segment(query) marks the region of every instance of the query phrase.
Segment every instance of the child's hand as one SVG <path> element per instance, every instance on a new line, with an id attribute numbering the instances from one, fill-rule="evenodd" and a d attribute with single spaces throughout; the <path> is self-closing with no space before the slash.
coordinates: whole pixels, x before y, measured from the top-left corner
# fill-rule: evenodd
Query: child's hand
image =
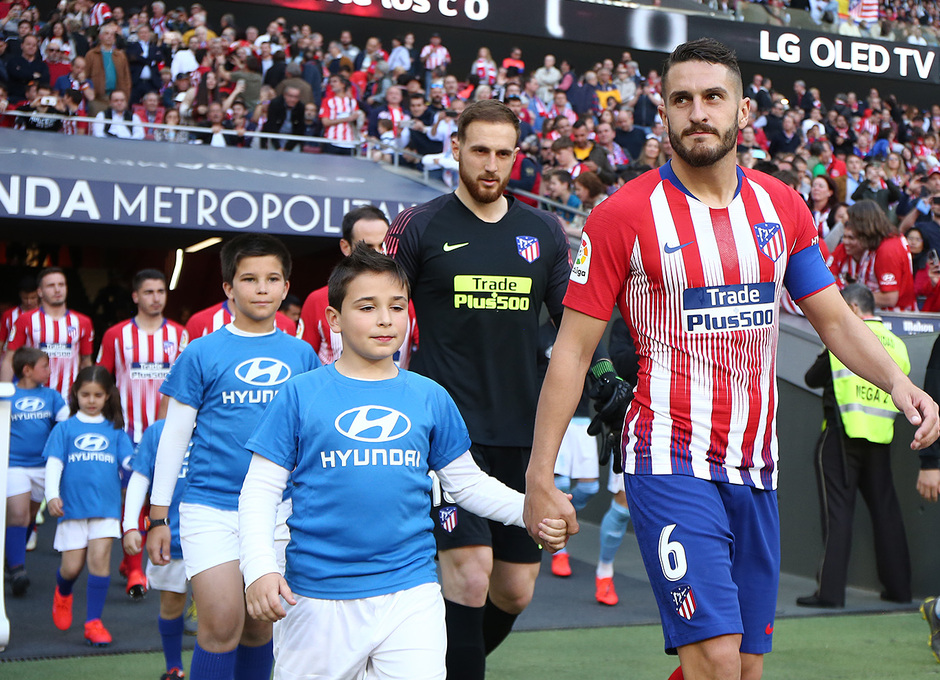
<path id="1" fill-rule="evenodd" d="M 245 595 L 247 610 L 250 616 L 258 620 L 272 622 L 278 621 L 286 616 L 286 612 L 280 601 L 281 595 L 291 606 L 297 603 L 285 579 L 279 573 L 269 573 L 257 579 L 247 587 Z"/>
<path id="2" fill-rule="evenodd" d="M 565 547 L 568 538 L 567 529 L 567 522 L 563 519 L 550 519 L 546 518 L 538 525 L 539 529 L 539 538 L 542 542 L 543 547 L 551 553 L 555 553 Z"/>
<path id="3" fill-rule="evenodd" d="M 142 539 L 141 534 L 138 529 L 133 529 L 124 534 L 122 541 L 124 551 L 131 556 L 139 554 L 142 548 Z"/>
<path id="4" fill-rule="evenodd" d="M 64 517 L 64 511 L 63 504 L 61 498 L 56 498 L 52 499 L 47 502 L 47 508 L 51 516 L 56 517 Z"/>

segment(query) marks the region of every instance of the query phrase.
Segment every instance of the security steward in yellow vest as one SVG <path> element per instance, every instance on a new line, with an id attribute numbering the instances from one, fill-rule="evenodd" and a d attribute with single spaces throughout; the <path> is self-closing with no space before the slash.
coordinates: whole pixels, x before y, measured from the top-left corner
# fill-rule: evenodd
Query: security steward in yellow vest
<path id="1" fill-rule="evenodd" d="M 882 600 L 908 603 L 911 599 L 911 564 L 901 510 L 892 479 L 890 449 L 897 411 L 889 395 L 851 372 L 826 349 L 806 373 L 805 380 L 810 387 L 823 389 L 824 424 L 817 448 L 816 469 L 821 506 L 824 551 L 818 575 L 818 589 L 813 595 L 797 598 L 797 605 L 812 607 L 843 607 L 844 603 L 856 498 L 859 491 L 869 509 L 873 526 L 877 573 L 883 587 Z M 902 340 L 888 330 L 874 312 L 874 298 L 868 287 L 854 283 L 843 290 L 843 299 L 880 340 L 889 354 L 906 374 L 910 371 L 908 352 Z"/>

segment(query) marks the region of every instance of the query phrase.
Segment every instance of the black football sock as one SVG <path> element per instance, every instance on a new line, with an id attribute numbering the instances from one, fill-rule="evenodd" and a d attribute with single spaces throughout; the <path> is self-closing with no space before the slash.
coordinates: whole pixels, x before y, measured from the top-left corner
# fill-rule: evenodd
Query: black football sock
<path id="1" fill-rule="evenodd" d="M 447 680 L 484 680 L 485 672 L 485 658 L 483 634 L 484 607 L 469 607 L 445 599 L 447 642 L 446 664 Z"/>
<path id="2" fill-rule="evenodd" d="M 485 652 L 487 656 L 503 642 L 510 632 L 518 615 L 509 613 L 496 606 L 491 599 L 487 598 L 483 616 L 483 633 Z"/>

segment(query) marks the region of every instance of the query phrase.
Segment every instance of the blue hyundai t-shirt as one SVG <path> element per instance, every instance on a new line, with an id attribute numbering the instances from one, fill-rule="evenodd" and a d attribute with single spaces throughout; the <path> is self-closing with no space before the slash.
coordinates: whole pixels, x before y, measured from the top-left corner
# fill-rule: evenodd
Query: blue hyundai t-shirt
<path id="1" fill-rule="evenodd" d="M 152 482 L 159 441 L 166 421 L 162 419 L 155 422 L 145 430 L 137 447 L 131 465 L 132 470 L 139 473 Z M 183 493 L 184 483 L 188 470 L 188 464 L 191 447 L 191 441 L 181 468 L 168 513 L 169 524 L 171 532 L 171 559 L 183 559 L 179 536 L 179 504 Z"/>
<path id="2" fill-rule="evenodd" d="M 64 464 L 60 486 L 60 495 L 63 505 L 64 515 L 59 521 L 98 518 L 121 518 L 121 487 L 119 468 L 122 461 L 133 456 L 133 445 L 125 432 L 115 428 L 110 421 L 85 422 L 76 415 L 56 425 L 49 437 L 43 452 L 45 458 L 59 458 Z"/>
<path id="3" fill-rule="evenodd" d="M 30 389 L 24 389 L 17 386 L 13 397 L 11 417 L 9 467 L 44 467 L 43 448 L 56 422 L 56 415 L 67 405 L 59 392 L 48 387 L 40 386 Z"/>
<path id="4" fill-rule="evenodd" d="M 250 462 L 245 443 L 266 407 L 289 378 L 319 367 L 319 360 L 309 343 L 275 330 L 269 334 L 245 336 L 234 333 L 227 327 L 193 341 L 179 357 L 161 387 L 161 392 L 198 411 L 183 498 L 185 502 L 205 505 L 223 510 L 237 510 L 239 493 Z"/>
<path id="5" fill-rule="evenodd" d="M 287 549 L 286 579 L 293 591 L 305 596 L 326 599 L 354 599 L 390 593 L 436 581 L 435 549 L 430 512 L 430 470 L 439 470 L 470 449 L 470 438 L 455 403 L 440 385 L 422 376 L 402 370 L 393 380 L 360 381 L 341 375 L 332 364 L 288 381 L 263 415 L 246 447 L 291 471 L 293 513 L 288 521 L 292 537 Z"/>

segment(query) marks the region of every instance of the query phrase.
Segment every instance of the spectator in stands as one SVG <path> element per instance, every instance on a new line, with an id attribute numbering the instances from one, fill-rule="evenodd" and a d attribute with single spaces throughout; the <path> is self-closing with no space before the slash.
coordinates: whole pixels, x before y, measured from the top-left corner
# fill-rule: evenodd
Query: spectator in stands
<path id="1" fill-rule="evenodd" d="M 553 98 L 554 92 L 561 80 L 562 75 L 560 71 L 556 66 L 555 56 L 551 54 L 545 55 L 543 65 L 533 73 L 533 77 L 538 85 L 537 95 L 543 102 L 547 104 L 551 102 Z"/>
<path id="2" fill-rule="evenodd" d="M 644 82 L 640 88 L 636 99 L 630 103 L 633 109 L 635 125 L 641 129 L 645 134 L 649 133 L 653 126 L 659 118 L 658 113 L 658 108 L 662 101 L 661 96 L 656 92 L 652 83 Z"/>
<path id="3" fill-rule="evenodd" d="M 158 129 L 154 131 L 154 140 L 160 142 L 166 142 L 184 144 L 188 144 L 191 140 L 190 135 L 186 130 L 172 129 Z M 181 126 L 181 120 L 179 111 L 173 107 L 166 110 L 164 118 L 164 124 L 171 126 Z"/>
<path id="4" fill-rule="evenodd" d="M 18 111 L 32 114 L 28 117 L 17 118 L 16 129 L 52 132 L 60 132 L 63 127 L 63 120 L 51 117 L 46 114 L 67 114 L 66 103 L 60 98 L 54 95 L 52 90 L 48 83 L 41 83 L 35 89 L 35 97 L 27 103 L 19 107 Z"/>
<path id="5" fill-rule="evenodd" d="M 216 101 L 209 104 L 205 121 L 198 126 L 199 130 L 193 133 L 196 143 L 217 147 L 236 146 L 237 136 L 224 134 L 225 127 L 224 122 L 225 114 L 222 104 Z"/>
<path id="6" fill-rule="evenodd" d="M 160 105 L 160 100 L 159 96 L 156 92 L 150 91 L 144 96 L 141 104 L 135 104 L 132 108 L 133 113 L 144 123 L 162 124 L 164 122 L 165 108 Z M 144 131 L 145 139 L 154 140 L 154 135 L 155 129 L 146 125 Z"/>
<path id="7" fill-rule="evenodd" d="M 633 101 L 636 96 L 637 85 L 633 78 L 629 76 L 629 70 L 627 64 L 620 64 L 616 69 L 612 83 L 618 90 L 620 94 L 620 101 L 628 103 Z"/>
<path id="8" fill-rule="evenodd" d="M 811 185 L 810 196 L 807 202 L 813 217 L 819 235 L 824 238 L 828 233 L 829 226 L 827 222 L 830 212 L 839 201 L 836 191 L 835 181 L 827 175 L 823 174 L 813 178 Z"/>
<path id="9" fill-rule="evenodd" d="M 651 168 L 655 168 L 659 167 L 665 163 L 666 159 L 662 149 L 662 143 L 656 137 L 650 136 L 646 140 L 639 156 L 636 160 L 638 165 L 643 165 Z"/>
<path id="10" fill-rule="evenodd" d="M 300 90 L 295 87 L 289 87 L 284 90 L 283 94 L 272 99 L 268 105 L 267 118 L 262 127 L 262 132 L 283 134 L 302 135 L 304 128 L 304 106 L 300 98 Z M 291 139 L 286 141 L 275 138 L 273 139 L 261 138 L 261 148 L 266 149 L 270 145 L 276 151 L 291 151 L 299 144 L 298 140 Z"/>
<path id="11" fill-rule="evenodd" d="M 49 83 L 54 84 L 61 76 L 66 75 L 70 72 L 70 64 L 68 58 L 68 54 L 65 50 L 61 39 L 56 38 L 48 41 L 46 48 L 42 53 L 45 62 L 49 70 Z"/>
<path id="12" fill-rule="evenodd" d="M 15 103 L 22 101 L 26 96 L 26 86 L 31 81 L 48 84 L 50 79 L 49 68 L 42 59 L 38 49 L 39 44 L 37 37 L 31 34 L 23 37 L 20 45 L 21 53 L 8 59 L 7 63 L 8 83 L 8 95 L 10 100 Z"/>
<path id="13" fill-rule="evenodd" d="M 329 80 L 329 87 L 332 92 L 332 96 L 324 100 L 320 110 L 320 115 L 325 131 L 325 137 L 331 140 L 324 148 L 324 152 L 338 154 L 349 154 L 359 140 L 359 127 L 363 121 L 364 115 L 355 99 L 350 95 L 350 83 L 346 78 L 340 75 L 332 75 Z"/>
<path id="14" fill-rule="evenodd" d="M 525 64 L 522 58 L 522 49 L 516 46 L 511 48 L 509 56 L 503 59 L 501 63 L 501 68 L 508 70 L 514 68 L 518 74 L 525 74 Z"/>
<path id="15" fill-rule="evenodd" d="M 881 164 L 877 162 L 870 162 L 865 169 L 865 182 L 860 184 L 852 196 L 853 201 L 872 200 L 887 214 L 890 206 L 900 199 L 900 190 L 895 184 L 888 182 Z"/>
<path id="16" fill-rule="evenodd" d="M 74 57 L 70 65 L 70 72 L 55 81 L 53 89 L 59 96 L 64 96 L 67 91 L 72 90 L 76 90 L 82 93 L 83 98 L 88 102 L 94 99 L 94 92 L 92 83 L 87 77 L 85 68 L 86 64 L 84 57 Z"/>
<path id="17" fill-rule="evenodd" d="M 637 159 L 640 155 L 646 140 L 646 133 L 634 125 L 634 118 L 633 109 L 624 107 L 617 114 L 617 126 L 615 132 L 615 140 L 629 155 L 631 159 Z"/>
<path id="18" fill-rule="evenodd" d="M 244 99 L 249 110 L 253 110 L 257 105 L 260 99 L 260 92 L 263 81 L 260 63 L 257 57 L 250 52 L 244 57 L 237 50 L 232 56 L 233 70 L 229 72 L 224 69 L 219 69 L 219 76 L 235 83 L 244 83 L 240 96 Z"/>
<path id="19" fill-rule="evenodd" d="M 850 206 L 848 220 L 844 229 L 842 243 L 835 249 L 827 262 L 840 287 L 852 281 L 866 285 L 873 293 L 877 307 L 894 311 L 914 311 L 916 307 L 911 259 L 903 238 L 890 223 L 881 209 L 872 201 L 862 201 Z"/>
<path id="20" fill-rule="evenodd" d="M 137 30 L 137 41 L 127 44 L 126 53 L 131 77 L 132 87 L 131 101 L 135 103 L 140 102 L 146 93 L 159 90 L 161 86 L 160 67 L 162 56 L 159 51 L 149 25 L 140 25 Z"/>
<path id="21" fill-rule="evenodd" d="M 396 36 L 392 38 L 392 49 L 389 55 L 388 64 L 390 72 L 394 74 L 397 72 L 401 74 L 411 73 L 412 69 L 412 58 L 410 52 L 404 45 L 404 38 L 401 36 Z"/>
<path id="22" fill-rule="evenodd" d="M 489 48 L 484 46 L 479 49 L 477 58 L 473 63 L 470 70 L 470 75 L 476 75 L 479 83 L 484 83 L 493 86 L 496 82 L 498 69 Z"/>
<path id="23" fill-rule="evenodd" d="M 574 154 L 574 144 L 568 137 L 563 137 L 555 140 L 552 144 L 552 152 L 554 160 L 554 166 L 559 169 L 564 170 L 573 178 L 578 176 L 584 169 L 581 163 L 580 164 Z"/>
<path id="24" fill-rule="evenodd" d="M 615 132 L 610 122 L 601 122 L 597 124 L 595 131 L 595 140 L 596 144 L 606 155 L 609 164 L 615 172 L 625 167 L 630 163 L 631 159 L 627 153 L 615 140 Z"/>
<path id="25" fill-rule="evenodd" d="M 109 99 L 109 107 L 97 114 L 96 121 L 92 127 L 92 134 L 96 137 L 106 137 L 143 140 L 145 135 L 142 121 L 128 109 L 128 97 L 121 89 L 114 89 Z"/>
<path id="26" fill-rule="evenodd" d="M 796 115 L 792 112 L 788 112 L 783 118 L 782 129 L 777 133 L 772 135 L 768 135 L 769 147 L 769 153 L 773 157 L 781 153 L 793 153 L 800 149 L 802 145 L 802 141 Z"/>
<path id="27" fill-rule="evenodd" d="M 846 171 L 844 175 L 835 178 L 837 200 L 852 205 L 855 201 L 853 196 L 857 189 L 864 181 L 864 163 L 855 153 L 849 153 L 845 159 Z"/>
<path id="28" fill-rule="evenodd" d="M 577 120 L 572 127 L 572 136 L 575 157 L 581 162 L 584 170 L 596 173 L 605 184 L 609 186 L 615 183 L 616 175 L 607 157 L 607 152 L 590 139 L 588 126 L 584 120 Z"/>
<path id="29" fill-rule="evenodd" d="M 607 197 L 607 187 L 601 179 L 593 172 L 582 172 L 574 181 L 573 189 L 575 194 L 581 202 L 581 206 L 582 210 L 589 212 Z"/>
<path id="30" fill-rule="evenodd" d="M 300 92 L 300 99 L 305 105 L 315 101 L 313 94 L 313 90 L 309 83 L 303 77 L 303 68 L 301 64 L 292 61 L 286 68 L 286 77 L 275 86 L 275 90 L 278 95 L 282 95 L 285 89 L 289 87 L 297 88 Z"/>
<path id="31" fill-rule="evenodd" d="M 435 122 L 435 113 L 428 108 L 423 96 L 418 94 L 414 94 L 410 96 L 409 105 L 410 119 L 406 123 L 401 135 L 401 143 L 404 148 L 411 152 L 411 158 L 415 160 L 427 155 L 443 153 L 443 143 L 430 138 L 429 134 Z"/>
<path id="32" fill-rule="evenodd" d="M 132 84 L 129 66 L 125 52 L 115 46 L 117 27 L 112 24 L 106 24 L 98 32 L 98 45 L 90 50 L 86 56 L 86 66 L 88 78 L 92 81 L 95 97 L 91 105 L 92 114 L 109 107 L 111 94 L 117 91 L 123 93 L 126 105 L 131 96 Z"/>
<path id="33" fill-rule="evenodd" d="M 929 251 L 923 235 L 919 228 L 914 226 L 905 235 L 911 256 L 914 281 L 914 290 L 920 307 L 927 297 L 932 295 L 940 277 L 935 281 L 930 271 L 940 264 L 940 258 L 928 257 Z"/>
<path id="34" fill-rule="evenodd" d="M 440 34 L 435 32 L 430 37 L 429 44 L 424 46 L 420 53 L 420 60 L 423 67 L 424 76 L 425 90 L 430 89 L 430 85 L 434 77 L 435 70 L 442 67 L 446 70 L 451 62 L 451 55 L 445 46 L 443 46 Z"/>

